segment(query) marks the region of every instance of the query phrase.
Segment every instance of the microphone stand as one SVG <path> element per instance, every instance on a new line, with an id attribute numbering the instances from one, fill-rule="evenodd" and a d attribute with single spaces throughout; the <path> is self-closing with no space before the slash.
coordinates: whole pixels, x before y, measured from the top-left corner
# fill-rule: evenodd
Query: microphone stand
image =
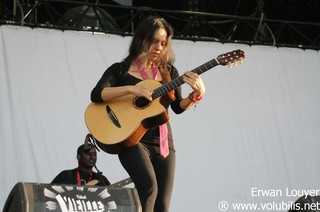
<path id="1" fill-rule="evenodd" d="M 98 169 L 96 165 L 94 165 L 94 167 L 96 170 L 98 174 L 102 174 L 102 172 Z"/>
<path id="2" fill-rule="evenodd" d="M 95 170 L 96 168 L 97 173 L 97 177 L 99 181 L 102 186 L 107 186 L 107 185 L 103 178 L 102 177 L 103 172 L 102 172 L 98 169 L 96 165 L 94 165 Z"/>
<path id="3" fill-rule="evenodd" d="M 87 149 L 89 145 L 95 146 L 93 147 L 98 151 L 100 151 L 96 144 L 96 142 L 93 136 L 91 135 L 93 134 L 88 133 L 85 139 L 85 146 Z M 97 173 L 97 177 L 99 181 L 100 184 L 104 186 L 108 186 L 107 185 L 103 178 L 102 179 L 102 174 L 103 174 L 97 167 L 95 163 L 94 168 L 96 169 Z"/>

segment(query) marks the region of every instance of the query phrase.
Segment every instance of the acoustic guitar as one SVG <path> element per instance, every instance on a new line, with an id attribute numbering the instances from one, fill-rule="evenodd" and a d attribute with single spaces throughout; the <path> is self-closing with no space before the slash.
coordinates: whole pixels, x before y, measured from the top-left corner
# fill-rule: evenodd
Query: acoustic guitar
<path id="1" fill-rule="evenodd" d="M 163 84 L 155 80 L 144 80 L 138 83 L 137 86 L 146 85 L 153 89 L 152 102 L 143 97 L 138 97 L 131 94 L 116 98 L 109 102 L 97 103 L 90 103 L 85 112 L 85 121 L 88 129 L 95 139 L 99 147 L 106 152 L 112 154 L 119 154 L 125 149 L 135 145 L 138 143 L 147 130 L 165 123 L 169 120 L 166 107 L 167 107 L 169 103 L 168 98 L 165 98 L 166 94 L 184 83 L 183 76 L 180 76 L 167 83 Z M 239 49 L 221 55 L 192 70 L 199 75 L 218 65 L 222 65 L 223 66 L 241 63 L 245 56 L 243 51 Z"/>

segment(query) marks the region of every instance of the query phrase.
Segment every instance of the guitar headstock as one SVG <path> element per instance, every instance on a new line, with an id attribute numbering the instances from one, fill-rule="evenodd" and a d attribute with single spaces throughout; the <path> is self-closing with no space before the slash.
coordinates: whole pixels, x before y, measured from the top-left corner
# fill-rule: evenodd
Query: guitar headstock
<path id="1" fill-rule="evenodd" d="M 216 58 L 219 64 L 224 66 L 227 65 L 230 67 L 231 67 L 233 63 L 235 66 L 239 63 L 242 64 L 243 62 L 244 57 L 245 59 L 244 51 L 243 51 L 239 49 L 237 50 L 236 50 L 229 52 L 220 55 Z"/>

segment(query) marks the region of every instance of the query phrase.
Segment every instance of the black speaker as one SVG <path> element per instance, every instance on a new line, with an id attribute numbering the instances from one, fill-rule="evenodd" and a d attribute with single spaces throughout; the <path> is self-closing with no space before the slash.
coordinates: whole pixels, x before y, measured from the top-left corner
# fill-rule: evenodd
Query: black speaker
<path id="1" fill-rule="evenodd" d="M 129 212 L 140 212 L 142 211 L 138 195 L 135 188 L 112 188 L 96 186 L 79 186 L 73 185 L 51 184 L 29 183 L 24 183 L 20 182 L 15 185 L 9 194 L 4 206 L 3 212 L 56 212 L 83 211 L 98 212 L 102 211 Z"/>

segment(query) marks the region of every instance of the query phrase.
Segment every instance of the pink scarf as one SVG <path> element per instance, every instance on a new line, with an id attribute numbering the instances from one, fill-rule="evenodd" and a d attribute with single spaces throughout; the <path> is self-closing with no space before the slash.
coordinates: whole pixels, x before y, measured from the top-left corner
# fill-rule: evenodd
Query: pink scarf
<path id="1" fill-rule="evenodd" d="M 160 138 L 160 153 L 165 159 L 169 153 L 168 140 L 168 131 L 166 123 L 159 126 Z M 145 69 L 142 65 L 140 60 L 136 60 L 136 65 L 138 69 L 139 69 L 141 74 L 144 79 L 149 79 L 148 75 Z M 157 80 L 159 72 L 158 68 L 157 66 L 153 64 L 152 67 L 153 79 L 156 80 Z"/>

